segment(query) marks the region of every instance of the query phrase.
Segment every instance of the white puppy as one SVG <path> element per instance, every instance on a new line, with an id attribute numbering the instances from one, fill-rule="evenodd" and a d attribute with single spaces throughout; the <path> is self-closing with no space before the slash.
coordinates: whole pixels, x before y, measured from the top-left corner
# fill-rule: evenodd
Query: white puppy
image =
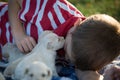
<path id="1" fill-rule="evenodd" d="M 19 58 L 24 56 L 26 54 L 24 54 L 19 50 L 15 44 L 11 43 L 6 43 L 2 48 L 2 55 L 5 60 L 9 62 L 7 63 L 0 62 L 0 67 L 6 67 L 12 62 L 18 59 Z"/>
<path id="2" fill-rule="evenodd" d="M 52 72 L 50 68 L 42 62 L 38 61 L 35 61 L 29 64 L 28 65 L 28 66 L 25 70 L 24 77 L 20 80 L 51 80 L 52 76 Z"/>
<path id="3" fill-rule="evenodd" d="M 26 70 L 28 67 L 28 65 L 35 61 L 39 61 L 44 63 L 46 65 L 52 70 L 53 74 L 54 75 L 56 76 L 57 74 L 55 66 L 55 64 L 56 50 L 57 50 L 63 47 L 64 44 L 64 40 L 65 41 L 63 37 L 60 37 L 54 33 L 50 31 L 44 31 L 40 36 L 38 42 L 38 44 L 36 46 L 29 55 L 24 56 L 21 61 L 16 61 L 20 63 L 17 64 L 18 63 L 13 62 L 13 67 L 11 64 L 9 67 L 10 68 L 6 68 L 8 69 L 4 71 L 6 72 L 4 72 L 6 76 L 8 74 L 8 75 L 12 74 L 10 75 L 14 74 L 15 77 L 14 78 L 18 80 L 22 80 L 20 79 L 24 77 L 24 74 Z M 12 72 L 9 71 L 6 71 L 9 70 L 9 69 L 13 70 Z M 10 69 L 12 68 L 15 68 L 15 70 L 15 72 L 14 69 Z M 16 69 L 15 67 L 14 66 L 16 66 Z M 9 72 L 10 72 L 10 73 L 6 73 Z M 16 64 L 18 65 L 16 65 L 14 64 Z M 13 72 L 15 73 L 12 73 Z"/>
<path id="4" fill-rule="evenodd" d="M 24 56 L 24 54 L 20 52 L 20 51 L 15 44 L 11 43 L 6 43 L 2 48 L 2 56 L 6 61 L 7 62 L 8 60 L 8 63 L 6 63 L 0 62 L 0 67 L 6 67 L 12 62 L 23 56 Z"/>
<path id="5" fill-rule="evenodd" d="M 10 63 L 18 59 L 19 58 L 24 56 L 26 54 L 24 54 L 19 50 L 15 44 L 11 43 L 6 43 L 2 48 L 2 56 L 7 59 L 8 59 L 9 64 Z"/>

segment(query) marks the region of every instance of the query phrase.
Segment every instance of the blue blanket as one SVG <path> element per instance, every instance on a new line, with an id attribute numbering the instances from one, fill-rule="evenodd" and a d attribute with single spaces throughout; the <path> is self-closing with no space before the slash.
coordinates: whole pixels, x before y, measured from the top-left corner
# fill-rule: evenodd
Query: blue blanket
<path id="1" fill-rule="evenodd" d="M 60 62 L 58 61 L 58 63 L 56 65 L 60 69 L 58 70 L 58 74 L 59 76 L 54 76 L 52 77 L 52 80 L 78 80 L 75 73 L 75 74 L 74 65 L 72 65 L 72 64 L 64 61 L 63 62 L 61 61 Z M 0 72 L 3 72 L 5 68 L 2 67 L 0 67 Z M 13 80 L 11 78 L 6 78 L 6 80 Z M 7 62 L 4 62 L 4 63 L 7 63 Z M 62 63 L 61 63 L 62 62 Z"/>
<path id="2" fill-rule="evenodd" d="M 58 71 L 59 77 L 53 76 L 52 80 L 78 80 L 75 73 L 74 67 L 70 66 L 68 67 L 62 67 L 60 71 L 59 73 Z"/>
<path id="3" fill-rule="evenodd" d="M 53 75 L 52 80 L 78 80 L 76 76 L 75 71 L 73 67 L 62 67 L 58 74 L 61 76 L 54 76 Z M 0 68 L 0 72 L 3 72 L 4 68 Z M 6 78 L 6 80 L 13 80 L 10 78 Z"/>

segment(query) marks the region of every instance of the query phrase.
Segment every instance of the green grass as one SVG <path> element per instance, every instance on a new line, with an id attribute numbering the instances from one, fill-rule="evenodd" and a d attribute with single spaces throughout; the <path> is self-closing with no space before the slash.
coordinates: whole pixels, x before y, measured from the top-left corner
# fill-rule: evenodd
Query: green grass
<path id="1" fill-rule="evenodd" d="M 114 17 L 115 18 L 120 21 L 120 0 L 67 0 L 69 1 L 75 6 L 86 16 L 87 16 L 98 13 L 107 14 Z"/>

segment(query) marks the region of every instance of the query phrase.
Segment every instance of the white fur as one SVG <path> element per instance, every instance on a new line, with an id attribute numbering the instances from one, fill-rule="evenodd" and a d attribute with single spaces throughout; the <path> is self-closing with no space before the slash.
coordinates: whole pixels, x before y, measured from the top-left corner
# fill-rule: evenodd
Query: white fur
<path id="1" fill-rule="evenodd" d="M 52 72 L 50 68 L 42 62 L 38 61 L 35 61 L 29 64 L 28 65 L 28 66 L 25 70 L 24 77 L 20 80 L 51 80 L 52 76 Z"/>
<path id="2" fill-rule="evenodd" d="M 21 52 L 20 51 L 15 44 L 11 43 L 6 43 L 2 48 L 2 57 L 7 61 L 9 62 L 7 63 L 0 62 L 0 67 L 6 67 L 12 62 L 18 59 L 19 58 L 25 56 L 23 55 L 26 55 Z"/>
<path id="3" fill-rule="evenodd" d="M 0 80 L 5 80 L 5 79 L 2 73 L 0 71 Z"/>
<path id="4" fill-rule="evenodd" d="M 21 52 L 20 51 L 15 44 L 11 43 L 6 43 L 2 48 L 2 56 L 7 59 L 8 59 L 9 64 L 10 63 L 18 59 L 19 58 L 25 56 L 23 55 L 26 55 Z"/>
<path id="5" fill-rule="evenodd" d="M 65 41 L 63 37 L 59 37 L 59 36 L 57 36 L 56 34 L 50 31 L 45 31 L 40 36 L 38 41 L 38 43 L 35 48 L 32 51 L 29 55 L 24 56 L 24 58 L 22 58 L 22 60 L 16 65 L 13 66 L 11 65 L 9 66 L 10 68 L 7 68 L 7 70 L 5 70 L 6 71 L 5 74 L 9 74 L 9 73 L 6 73 L 6 72 L 9 72 L 9 71 L 7 71 L 8 70 L 13 67 L 16 66 L 14 74 L 15 77 L 14 78 L 18 80 L 22 80 L 23 77 L 24 77 L 25 70 L 29 67 L 30 64 L 33 63 L 34 61 L 39 61 L 45 64 L 46 65 L 52 70 L 54 76 L 57 76 L 56 68 L 55 68 L 55 57 L 56 57 L 56 50 L 57 50 L 63 47 L 64 44 L 64 41 Z M 39 70 L 36 70 L 36 73 L 39 72 L 39 70 L 41 70 L 40 68 Z M 28 80 L 28 79 L 24 79 L 24 80 Z M 11 74 L 12 76 L 13 74 Z M 42 80 L 41 78 L 40 80 Z M 16 64 L 16 63 L 15 63 Z M 14 70 L 14 69 L 13 70 Z M 34 72 L 33 72 L 34 73 Z M 34 79 L 35 80 L 35 79 Z"/>

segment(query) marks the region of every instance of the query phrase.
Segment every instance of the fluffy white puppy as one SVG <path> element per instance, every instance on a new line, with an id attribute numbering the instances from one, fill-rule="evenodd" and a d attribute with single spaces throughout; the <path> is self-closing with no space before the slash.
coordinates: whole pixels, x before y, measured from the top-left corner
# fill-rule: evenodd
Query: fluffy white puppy
<path id="1" fill-rule="evenodd" d="M 15 44 L 11 43 L 6 43 L 2 48 L 2 55 L 5 60 L 9 62 L 7 63 L 0 62 L 0 67 L 6 67 L 12 62 L 25 55 L 26 54 L 21 53 L 20 51 Z"/>
<path id="2" fill-rule="evenodd" d="M 19 58 L 24 56 L 26 54 L 24 54 L 19 50 L 15 44 L 11 43 L 6 43 L 2 48 L 2 56 L 7 59 L 8 59 L 9 64 L 10 63 L 18 59 Z"/>
<path id="3" fill-rule="evenodd" d="M 51 80 L 52 76 L 52 72 L 50 68 L 42 62 L 38 61 L 35 61 L 29 64 L 28 65 L 28 66 L 25 70 L 24 77 L 20 80 Z"/>
<path id="4" fill-rule="evenodd" d="M 57 74 L 55 66 L 56 50 L 57 50 L 63 47 L 64 43 L 64 41 L 65 41 L 63 37 L 61 37 L 50 31 L 45 31 L 42 33 L 41 34 L 39 38 L 38 43 L 36 46 L 29 55 L 24 56 L 21 60 L 21 61 L 12 62 L 14 63 L 9 66 L 8 67 L 6 71 L 5 69 L 5 73 L 4 71 L 5 75 L 9 74 L 8 75 L 12 74 L 10 75 L 14 74 L 15 77 L 14 78 L 18 80 L 22 80 L 20 79 L 24 77 L 24 74 L 26 70 L 28 67 L 28 65 L 35 61 L 39 61 L 42 62 L 49 67 L 52 71 L 54 76 L 58 75 Z M 15 68 L 16 69 L 11 69 L 11 68 Z M 12 70 L 13 71 L 8 71 L 8 70 Z"/>

